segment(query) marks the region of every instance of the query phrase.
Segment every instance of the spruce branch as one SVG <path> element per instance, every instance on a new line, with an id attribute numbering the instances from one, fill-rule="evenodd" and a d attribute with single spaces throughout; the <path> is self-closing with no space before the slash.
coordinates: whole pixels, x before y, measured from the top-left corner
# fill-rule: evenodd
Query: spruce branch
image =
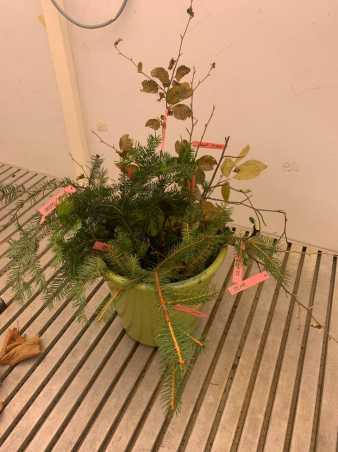
<path id="1" fill-rule="evenodd" d="M 198 339 L 192 335 L 186 332 L 183 333 L 188 337 L 196 344 L 200 347 L 204 347 L 204 343 L 202 342 Z"/>
<path id="2" fill-rule="evenodd" d="M 163 295 L 162 289 L 161 287 L 159 274 L 158 270 L 155 270 L 155 280 L 156 290 L 158 295 L 164 318 L 170 332 L 171 337 L 176 351 L 178 362 L 181 368 L 183 367 L 185 363 L 184 358 L 176 337 L 175 333 L 170 316 L 168 310 L 166 301 Z"/>

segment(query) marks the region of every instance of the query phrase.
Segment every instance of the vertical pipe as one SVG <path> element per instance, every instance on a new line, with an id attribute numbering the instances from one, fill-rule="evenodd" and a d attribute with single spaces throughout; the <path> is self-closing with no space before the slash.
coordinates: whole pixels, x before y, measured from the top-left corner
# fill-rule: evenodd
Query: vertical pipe
<path id="1" fill-rule="evenodd" d="M 70 152 L 74 160 L 81 165 L 85 165 L 88 162 L 89 154 L 81 105 L 71 46 L 66 22 L 58 12 L 49 0 L 40 0 L 44 17 L 51 56 L 53 64 L 63 112 L 64 120 Z M 82 172 L 81 168 L 74 162 L 74 174 L 78 177 Z M 63 0 L 59 3 L 63 8 Z"/>

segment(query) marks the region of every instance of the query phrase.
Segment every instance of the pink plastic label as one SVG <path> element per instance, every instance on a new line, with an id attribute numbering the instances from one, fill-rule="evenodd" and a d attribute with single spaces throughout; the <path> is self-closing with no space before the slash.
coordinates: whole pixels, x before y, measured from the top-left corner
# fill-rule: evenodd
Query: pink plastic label
<path id="1" fill-rule="evenodd" d="M 191 143 L 193 147 L 197 147 L 213 149 L 222 149 L 224 148 L 224 144 L 220 144 L 208 142 L 193 141 L 192 143 Z"/>
<path id="2" fill-rule="evenodd" d="M 236 256 L 235 259 L 233 272 L 232 279 L 233 284 L 238 284 L 243 280 L 243 276 L 244 270 L 242 258 L 240 256 Z"/>
<path id="3" fill-rule="evenodd" d="M 267 280 L 270 277 L 268 273 L 264 271 L 244 280 L 239 283 L 229 287 L 228 290 L 232 296 L 238 293 L 256 285 L 262 282 Z"/>
<path id="4" fill-rule="evenodd" d="M 176 304 L 174 307 L 175 310 L 189 314 L 195 317 L 204 318 L 208 317 L 207 316 L 207 314 L 200 311 L 192 308 L 188 306 L 185 306 L 180 304 Z"/>
<path id="5" fill-rule="evenodd" d="M 104 242 L 98 241 L 96 241 L 93 246 L 93 249 L 99 251 L 109 251 L 107 250 L 111 249 L 111 245 L 108 244 Z"/>
<path id="6" fill-rule="evenodd" d="M 66 187 L 65 187 L 60 191 L 51 197 L 42 207 L 38 209 L 38 211 L 41 215 L 40 224 L 44 223 L 45 219 L 49 215 L 55 210 L 61 199 L 63 197 L 68 194 L 71 194 L 76 192 L 76 188 L 70 185 Z"/>
<path id="7" fill-rule="evenodd" d="M 67 186 L 64 189 L 64 193 L 68 194 L 72 194 L 76 192 L 77 191 L 76 188 L 71 185 Z"/>

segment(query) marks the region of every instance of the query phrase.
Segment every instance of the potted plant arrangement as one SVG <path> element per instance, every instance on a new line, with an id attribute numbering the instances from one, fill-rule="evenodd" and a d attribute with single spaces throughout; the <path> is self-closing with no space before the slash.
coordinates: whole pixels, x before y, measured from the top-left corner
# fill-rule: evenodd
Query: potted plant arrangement
<path id="1" fill-rule="evenodd" d="M 71 295 L 80 316 L 85 317 L 86 291 L 97 278 L 104 278 L 111 290 L 111 300 L 98 312 L 99 319 L 108 319 L 116 310 L 127 333 L 136 340 L 146 345 L 158 347 L 162 362 L 164 399 L 169 410 L 177 410 L 182 390 L 182 382 L 196 352 L 203 347 L 204 339 L 195 332 L 196 323 L 203 314 L 202 306 L 213 297 L 212 278 L 221 265 L 229 247 L 236 249 L 238 274 L 249 259 L 281 283 L 284 277 L 279 260 L 275 257 L 282 239 L 286 239 L 285 228 L 278 241 L 262 235 L 263 212 L 254 206 L 250 190 L 232 187 L 233 181 L 246 181 L 259 175 L 267 167 L 261 161 L 248 159 L 249 145 L 234 155 L 229 155 L 229 136 L 222 145 L 205 142 L 206 132 L 214 112 L 214 107 L 199 139 L 194 142 L 194 133 L 197 122 L 193 109 L 195 95 L 199 87 L 211 74 L 215 67 L 213 62 L 206 75 L 197 81 L 195 69 L 191 69 L 182 63 L 182 45 L 194 13 L 190 4 L 185 30 L 180 38 L 178 54 L 169 61 L 168 67 L 156 67 L 147 74 L 142 63 L 135 61 L 120 50 L 121 40 L 115 41 L 115 47 L 120 56 L 131 62 L 142 77 L 142 90 L 163 103 L 163 116 L 148 119 L 145 125 L 153 130 L 145 144 L 139 143 L 126 134 L 121 137 L 116 153 L 119 176 L 114 182 L 108 179 L 101 155 L 93 155 L 89 166 L 83 169 L 83 174 L 75 180 L 67 178 L 49 182 L 34 192 L 28 192 L 31 201 L 43 192 L 57 190 L 55 195 L 41 208 L 26 226 L 19 225 L 20 237 L 10 243 L 9 257 L 11 258 L 9 280 L 18 300 L 25 301 L 30 295 L 32 285 L 42 290 L 47 304 Z M 39 243 L 47 237 L 55 253 L 55 263 L 59 272 L 49 285 L 46 280 L 39 261 Z M 236 233 L 231 226 L 231 207 L 238 204 L 252 209 L 252 231 L 248 233 Z M 178 139 L 173 150 L 168 149 L 165 139 L 166 127 L 176 120 L 188 122 L 187 137 Z M 24 187 L 3 184 L 0 188 L 0 197 L 7 202 L 25 192 Z M 237 201 L 230 200 L 233 190 L 243 197 Z M 213 148 L 211 155 L 201 155 L 201 148 Z M 18 202 L 17 212 L 23 207 L 23 202 Z M 233 292 L 243 290 L 239 283 Z"/>

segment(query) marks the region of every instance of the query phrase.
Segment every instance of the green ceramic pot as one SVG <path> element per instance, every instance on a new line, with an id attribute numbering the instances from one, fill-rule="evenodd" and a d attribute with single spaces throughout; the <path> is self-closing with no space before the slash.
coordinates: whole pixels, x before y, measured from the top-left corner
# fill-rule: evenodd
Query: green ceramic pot
<path id="1" fill-rule="evenodd" d="M 158 307 L 158 299 L 153 285 L 141 283 L 125 291 L 118 299 L 115 304 L 115 308 L 121 320 L 123 327 L 129 336 L 138 342 L 148 346 L 157 346 L 156 339 L 161 314 Z M 220 252 L 214 262 L 200 274 L 196 276 L 180 282 L 168 284 L 169 288 L 182 296 L 186 292 L 192 289 L 195 290 L 206 288 L 221 265 L 227 252 L 227 248 L 223 248 Z M 129 282 L 127 278 L 122 277 L 110 271 L 105 271 L 104 276 L 113 294 L 118 289 L 127 286 Z M 186 330 L 192 332 L 197 326 L 198 319 L 188 314 L 180 312 L 175 312 L 175 316 Z"/>

